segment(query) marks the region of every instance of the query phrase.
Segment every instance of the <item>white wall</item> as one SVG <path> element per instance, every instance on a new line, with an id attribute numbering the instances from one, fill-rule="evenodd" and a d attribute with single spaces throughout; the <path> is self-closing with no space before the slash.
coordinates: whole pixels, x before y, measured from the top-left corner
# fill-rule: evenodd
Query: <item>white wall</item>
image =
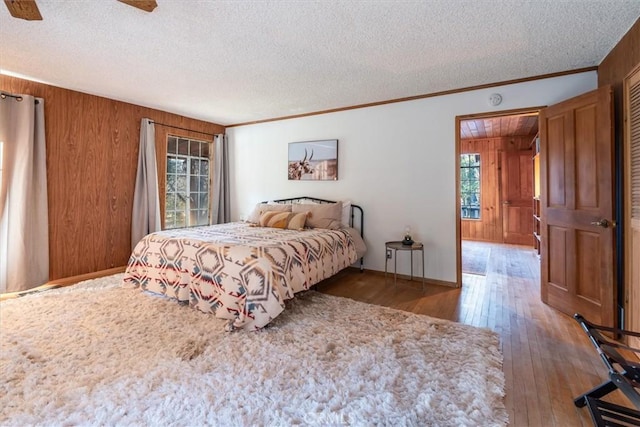
<path id="1" fill-rule="evenodd" d="M 598 75 L 594 71 L 443 96 L 227 129 L 230 140 L 231 202 L 232 218 L 236 220 L 246 217 L 258 201 L 297 196 L 312 196 L 335 200 L 350 199 L 365 209 L 365 239 L 369 249 L 364 261 L 367 269 L 384 270 L 384 241 L 401 240 L 406 225 L 412 227 L 414 239 L 425 243 L 425 277 L 448 282 L 456 282 L 455 117 L 460 115 L 550 105 L 596 88 Z M 339 181 L 287 181 L 287 152 L 288 142 L 338 138 L 339 142 Z M 398 256 L 398 271 L 408 275 L 409 269 L 408 254 Z M 503 96 L 503 103 L 496 108 L 488 104 L 489 95 L 496 92 Z M 418 261 L 417 274 L 422 274 Z"/>

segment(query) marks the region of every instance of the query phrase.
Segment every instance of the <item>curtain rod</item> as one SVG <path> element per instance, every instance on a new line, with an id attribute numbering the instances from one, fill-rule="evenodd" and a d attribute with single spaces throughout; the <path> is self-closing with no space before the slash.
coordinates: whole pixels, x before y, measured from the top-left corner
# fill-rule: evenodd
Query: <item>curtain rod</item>
<path id="1" fill-rule="evenodd" d="M 19 102 L 23 100 L 23 97 L 19 95 L 14 95 L 9 93 L 1 92 L 0 93 L 0 97 L 1 99 L 5 99 L 6 97 L 10 97 L 15 99 Z M 34 99 L 36 105 L 37 104 L 40 102 L 36 99 Z"/>
<path id="2" fill-rule="evenodd" d="M 150 120 L 150 122 L 160 126 L 163 126 L 178 129 L 202 134 L 214 137 L 216 135 L 215 134 L 199 131 L 181 127 L 165 124 L 157 122 Z"/>

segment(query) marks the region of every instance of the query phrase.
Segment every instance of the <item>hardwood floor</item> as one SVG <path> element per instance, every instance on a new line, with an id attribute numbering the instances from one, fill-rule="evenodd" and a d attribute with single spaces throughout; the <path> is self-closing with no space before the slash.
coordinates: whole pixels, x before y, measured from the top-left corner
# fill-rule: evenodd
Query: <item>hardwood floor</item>
<path id="1" fill-rule="evenodd" d="M 586 409 L 575 408 L 573 401 L 575 397 L 599 384 L 607 378 L 606 369 L 584 333 L 573 319 L 540 302 L 540 280 L 539 261 L 532 248 L 521 246 L 477 243 L 491 246 L 486 276 L 463 274 L 463 287 L 458 289 L 429 284 L 424 292 L 420 289 L 421 281 L 398 280 L 397 289 L 391 279 L 386 284 L 383 274 L 369 271 L 362 273 L 355 269 L 348 269 L 333 278 L 321 283 L 318 290 L 325 293 L 491 329 L 500 335 L 504 359 L 503 368 L 505 375 L 505 404 L 509 413 L 511 426 L 591 426 L 592 422 Z M 621 392 L 615 391 L 607 400 L 630 406 Z"/>

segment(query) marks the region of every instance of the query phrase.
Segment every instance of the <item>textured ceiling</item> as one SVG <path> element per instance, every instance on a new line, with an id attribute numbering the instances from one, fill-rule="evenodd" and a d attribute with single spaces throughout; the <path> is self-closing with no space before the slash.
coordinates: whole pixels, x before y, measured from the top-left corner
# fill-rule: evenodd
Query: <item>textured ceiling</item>
<path id="1" fill-rule="evenodd" d="M 0 71 L 68 88 L 224 124 L 239 123 L 364 104 L 598 65 L 640 15 L 640 0 L 509 0 L 331 1 L 244 1 L 158 0 L 158 7 L 150 14 L 116 1 L 36 0 L 45 20 L 30 22 L 12 18 L 4 6 L 0 6 Z"/>

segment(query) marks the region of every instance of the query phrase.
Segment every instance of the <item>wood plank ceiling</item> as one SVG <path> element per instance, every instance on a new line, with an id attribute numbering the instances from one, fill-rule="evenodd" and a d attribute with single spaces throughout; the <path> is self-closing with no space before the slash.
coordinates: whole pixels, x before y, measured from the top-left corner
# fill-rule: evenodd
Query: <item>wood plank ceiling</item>
<path id="1" fill-rule="evenodd" d="M 500 137 L 529 136 L 534 137 L 538 130 L 538 114 L 523 114 L 521 115 L 516 115 L 486 118 L 464 120 L 460 122 L 460 140 L 475 139 L 482 139 Z"/>

